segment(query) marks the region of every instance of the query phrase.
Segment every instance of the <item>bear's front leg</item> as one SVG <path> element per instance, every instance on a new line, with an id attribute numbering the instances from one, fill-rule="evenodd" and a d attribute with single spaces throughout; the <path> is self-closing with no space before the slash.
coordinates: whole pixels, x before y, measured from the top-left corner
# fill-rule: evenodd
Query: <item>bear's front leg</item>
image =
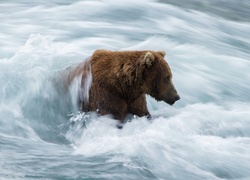
<path id="1" fill-rule="evenodd" d="M 151 117 L 149 112 L 147 108 L 146 98 L 144 94 L 142 95 L 138 98 L 128 103 L 128 112 L 134 115 L 136 115 L 140 117 L 145 116 L 149 118 Z"/>
<path id="2" fill-rule="evenodd" d="M 120 121 L 120 123 L 124 123 L 124 119 L 126 118 L 127 114 L 127 107 L 126 103 L 124 103 L 120 101 L 119 103 L 114 105 L 110 104 L 108 104 L 100 106 L 98 113 L 102 115 L 108 115 L 108 114 L 112 115 L 113 118 Z"/>
<path id="3" fill-rule="evenodd" d="M 94 84 L 93 89 L 90 94 L 90 101 L 89 105 L 90 107 L 89 109 L 93 111 L 97 111 L 100 115 L 112 115 L 114 119 L 118 120 L 122 123 L 124 122 L 122 121 L 126 118 L 127 112 L 127 103 L 115 93 L 111 93 L 107 90 L 96 85 L 95 86 Z"/>

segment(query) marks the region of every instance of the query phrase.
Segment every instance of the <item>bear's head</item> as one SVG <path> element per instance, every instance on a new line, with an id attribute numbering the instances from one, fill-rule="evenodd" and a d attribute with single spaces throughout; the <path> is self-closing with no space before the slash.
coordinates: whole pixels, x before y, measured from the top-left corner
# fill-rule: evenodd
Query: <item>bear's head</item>
<path id="1" fill-rule="evenodd" d="M 144 87 L 146 93 L 153 97 L 158 101 L 163 101 L 169 104 L 169 105 L 173 105 L 176 101 L 180 99 L 180 97 L 178 94 L 172 81 L 172 73 L 170 68 L 168 64 L 164 58 L 165 56 L 165 52 L 163 51 L 146 51 L 143 60 L 145 64 L 144 79 L 145 80 Z"/>

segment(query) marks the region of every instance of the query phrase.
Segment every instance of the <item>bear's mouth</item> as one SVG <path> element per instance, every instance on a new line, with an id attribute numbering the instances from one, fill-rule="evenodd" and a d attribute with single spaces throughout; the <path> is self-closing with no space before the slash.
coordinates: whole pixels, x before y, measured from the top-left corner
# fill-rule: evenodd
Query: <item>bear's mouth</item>
<path id="1" fill-rule="evenodd" d="M 171 105 L 169 106 L 173 106 L 175 102 L 175 101 L 167 104 Z"/>

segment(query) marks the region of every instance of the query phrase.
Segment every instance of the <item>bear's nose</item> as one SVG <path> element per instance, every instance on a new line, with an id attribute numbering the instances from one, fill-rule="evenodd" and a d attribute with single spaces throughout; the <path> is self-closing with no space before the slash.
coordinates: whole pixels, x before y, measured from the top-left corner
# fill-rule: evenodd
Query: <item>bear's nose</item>
<path id="1" fill-rule="evenodd" d="M 178 101 L 180 98 L 180 96 L 178 95 L 175 96 L 175 101 Z"/>

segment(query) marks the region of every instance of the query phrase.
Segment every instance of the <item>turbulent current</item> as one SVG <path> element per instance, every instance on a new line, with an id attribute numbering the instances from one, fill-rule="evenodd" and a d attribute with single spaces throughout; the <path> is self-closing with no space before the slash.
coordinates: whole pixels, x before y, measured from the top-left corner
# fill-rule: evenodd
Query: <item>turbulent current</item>
<path id="1" fill-rule="evenodd" d="M 217 0 L 185 0 L 128 0 L 124 1 L 116 0 L 54 0 L 46 1 L 10 0 L 0 2 L 0 179 L 86 179 L 141 180 L 145 179 L 166 180 L 220 180 L 225 179 L 250 180 L 250 18 L 250 0 L 233 1 Z M 94 113 L 80 113 L 76 105 L 78 80 L 76 79 L 67 93 L 53 83 L 59 72 L 82 61 L 93 53 L 96 49 L 123 50 L 163 50 L 167 53 L 166 58 L 172 70 L 174 84 L 182 98 L 172 107 L 163 102 L 159 102 L 148 96 L 147 101 L 152 120 L 131 116 L 122 129 L 116 128 L 116 122 L 108 116 L 98 116 Z"/>

